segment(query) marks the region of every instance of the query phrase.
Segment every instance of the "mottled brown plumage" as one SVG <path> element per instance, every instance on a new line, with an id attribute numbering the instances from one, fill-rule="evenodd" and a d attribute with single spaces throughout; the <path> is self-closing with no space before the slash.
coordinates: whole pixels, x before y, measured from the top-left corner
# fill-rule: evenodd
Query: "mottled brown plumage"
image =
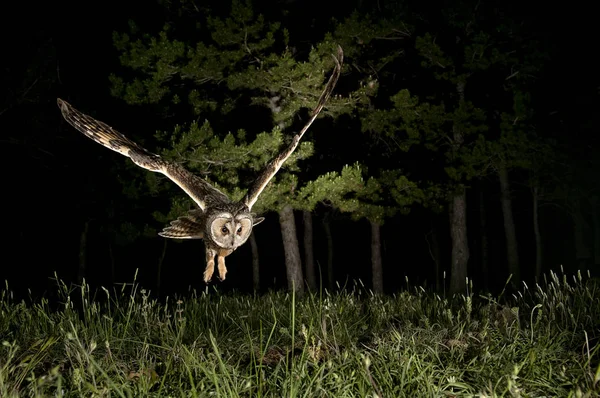
<path id="1" fill-rule="evenodd" d="M 334 70 L 309 120 L 299 133 L 294 136 L 291 142 L 284 150 L 268 163 L 251 186 L 242 200 L 234 203 L 223 193 L 204 180 L 175 163 L 167 161 L 143 148 L 106 124 L 80 112 L 65 101 L 56 99 L 64 118 L 75 128 L 94 141 L 129 158 L 137 165 L 148 170 L 164 174 L 185 191 L 199 207 L 174 221 L 159 234 L 163 237 L 181 239 L 204 239 L 206 246 L 206 260 L 207 264 L 204 274 L 205 283 L 211 280 L 214 270 L 214 257 L 218 256 L 218 267 L 220 280 L 225 279 L 226 269 L 224 258 L 246 242 L 254 226 L 261 222 L 264 218 L 254 216 L 251 209 L 264 189 L 293 152 L 301 139 L 323 108 L 335 86 L 340 75 L 343 58 L 342 48 L 338 47 Z"/>

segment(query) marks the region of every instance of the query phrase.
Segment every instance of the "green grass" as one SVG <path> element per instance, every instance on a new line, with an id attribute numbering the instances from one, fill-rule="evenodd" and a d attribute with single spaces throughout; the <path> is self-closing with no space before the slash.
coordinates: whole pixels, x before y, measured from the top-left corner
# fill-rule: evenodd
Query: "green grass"
<path id="1" fill-rule="evenodd" d="M 45 299 L 30 303 L 14 302 L 7 286 L 0 295 L 0 396 L 151 397 L 392 397 L 600 397 L 600 286 L 593 279 L 552 274 L 540 286 L 526 287 L 512 296 L 495 298 L 468 293 L 448 299 L 417 288 L 391 296 L 376 296 L 359 286 L 343 293 L 307 295 L 301 299 L 280 291 L 257 296 L 204 293 L 158 301 L 134 283 L 115 291 L 101 290 L 95 298 L 87 285 L 70 291 L 63 283 L 57 282 L 62 304 L 53 310 Z"/>

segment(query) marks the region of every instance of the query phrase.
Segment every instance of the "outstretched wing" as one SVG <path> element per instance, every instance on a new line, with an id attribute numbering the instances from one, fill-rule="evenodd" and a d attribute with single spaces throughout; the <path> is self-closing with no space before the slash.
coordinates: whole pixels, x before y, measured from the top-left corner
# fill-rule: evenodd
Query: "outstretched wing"
<path id="1" fill-rule="evenodd" d="M 143 148 L 106 124 L 80 112 L 64 100 L 56 99 L 63 116 L 70 124 L 89 138 L 100 144 L 129 158 L 137 165 L 148 170 L 164 174 L 185 191 L 197 204 L 203 211 L 209 203 L 219 201 L 229 202 L 228 197 L 204 180 L 175 163 L 169 162 Z"/>
<path id="2" fill-rule="evenodd" d="M 293 137 L 291 142 L 286 148 L 267 164 L 259 176 L 254 182 L 243 199 L 243 202 L 250 210 L 255 203 L 262 192 L 270 181 L 276 174 L 280 168 L 296 148 L 300 140 L 319 114 L 330 96 L 335 86 L 340 75 L 343 61 L 343 53 L 342 48 L 338 46 L 337 56 L 334 56 L 335 62 L 335 68 L 325 88 L 320 97 L 317 105 L 312 112 L 311 117 L 301 131 Z"/>

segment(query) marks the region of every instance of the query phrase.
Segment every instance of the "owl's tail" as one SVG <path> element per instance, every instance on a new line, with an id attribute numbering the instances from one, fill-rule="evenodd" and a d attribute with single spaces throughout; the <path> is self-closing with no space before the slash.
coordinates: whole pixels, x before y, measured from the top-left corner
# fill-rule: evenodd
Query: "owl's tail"
<path id="1" fill-rule="evenodd" d="M 183 239 L 202 239 L 204 236 L 204 230 L 200 224 L 192 220 L 188 216 L 183 216 L 171 222 L 169 227 L 164 228 L 162 232 L 159 233 L 159 235 L 166 238 Z"/>

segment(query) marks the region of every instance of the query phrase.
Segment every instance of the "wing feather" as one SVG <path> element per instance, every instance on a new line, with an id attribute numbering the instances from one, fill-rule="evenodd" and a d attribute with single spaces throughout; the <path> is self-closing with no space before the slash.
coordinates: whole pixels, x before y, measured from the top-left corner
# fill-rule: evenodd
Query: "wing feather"
<path id="1" fill-rule="evenodd" d="M 64 119 L 75 128 L 89 138 L 98 143 L 129 158 L 137 165 L 148 170 L 164 174 L 186 192 L 195 202 L 203 210 L 213 202 L 229 202 L 228 197 L 220 191 L 201 178 L 193 174 L 178 164 L 164 160 L 158 155 L 152 153 L 126 137 L 106 124 L 80 112 L 64 100 L 56 99 Z"/>
<path id="2" fill-rule="evenodd" d="M 176 220 L 170 222 L 170 225 L 162 230 L 159 234 L 161 237 L 180 239 L 202 239 L 204 236 L 204 229 L 200 219 L 192 214 L 180 217 Z"/>
<path id="3" fill-rule="evenodd" d="M 258 178 L 255 180 L 245 196 L 242 200 L 249 210 L 253 207 L 259 196 L 284 163 L 296 148 L 304 134 L 312 124 L 325 105 L 331 94 L 341 73 L 341 69 L 343 61 L 343 53 L 342 48 L 338 46 L 337 56 L 334 56 L 335 64 L 334 70 L 325 88 L 320 97 L 316 107 L 312 111 L 311 117 L 299 133 L 294 136 L 290 144 L 265 166 Z"/>

